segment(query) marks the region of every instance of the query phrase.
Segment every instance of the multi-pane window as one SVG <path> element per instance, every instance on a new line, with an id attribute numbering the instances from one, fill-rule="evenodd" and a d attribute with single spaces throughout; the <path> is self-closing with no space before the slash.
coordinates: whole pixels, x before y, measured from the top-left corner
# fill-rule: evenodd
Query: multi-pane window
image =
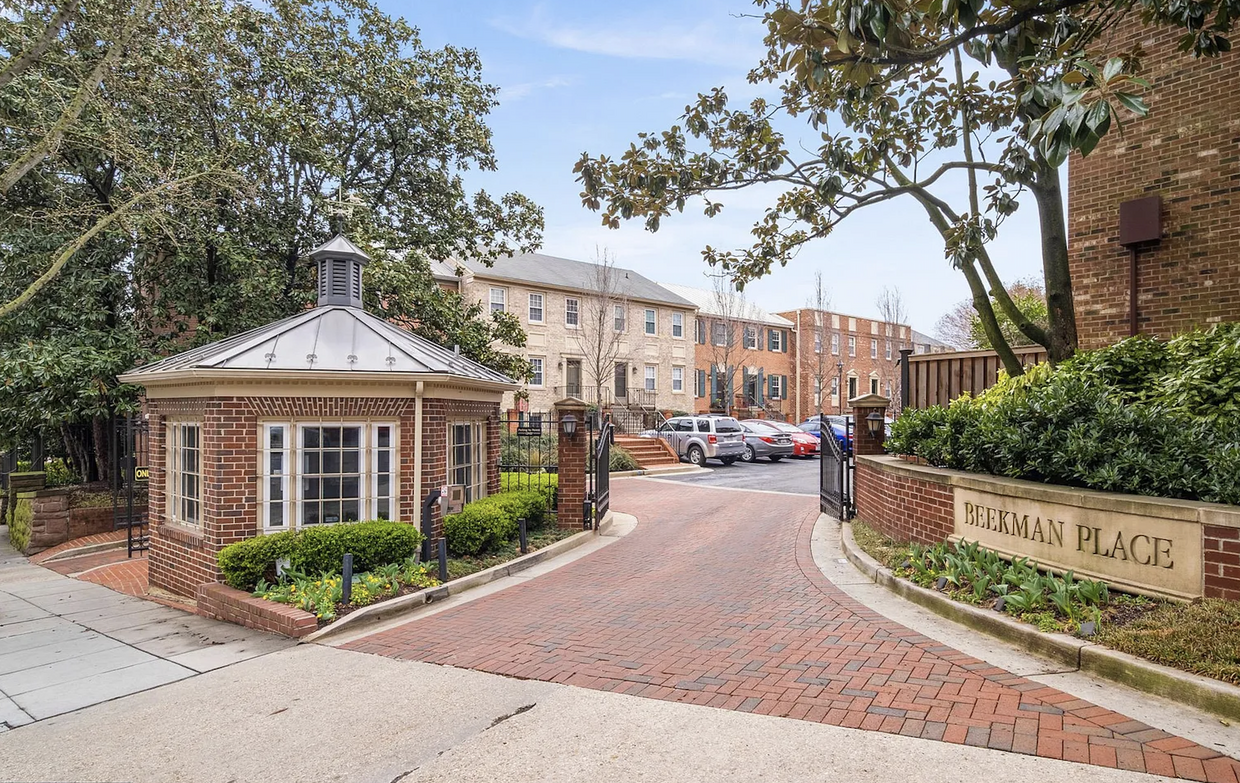
<path id="1" fill-rule="evenodd" d="M 202 477 L 201 446 L 201 424 L 177 422 L 168 424 L 167 437 L 167 457 L 168 517 L 170 521 L 186 525 L 197 526 L 201 524 L 201 499 Z"/>
<path id="2" fill-rule="evenodd" d="M 672 372 L 672 392 L 684 392 L 684 367 L 673 367 Z"/>
<path id="3" fill-rule="evenodd" d="M 532 367 L 530 386 L 535 387 L 542 387 L 544 384 L 544 359 L 540 357 L 531 357 L 530 360 Z"/>
<path id="4" fill-rule="evenodd" d="M 838 332 L 833 332 L 831 336 L 831 353 L 838 356 L 840 352 L 840 336 Z"/>
<path id="5" fill-rule="evenodd" d="M 532 293 L 529 296 L 529 321 L 532 323 L 542 323 L 544 320 L 544 294 Z"/>
<path id="6" fill-rule="evenodd" d="M 716 346 L 723 346 L 728 343 L 727 325 L 721 321 L 711 321 L 711 343 Z"/>
<path id="7" fill-rule="evenodd" d="M 263 426 L 262 485 L 263 491 L 262 518 L 264 529 L 277 530 L 371 519 L 387 519 L 393 517 L 394 477 L 394 424 L 330 423 L 315 422 L 304 424 L 268 423 Z"/>
<path id="8" fill-rule="evenodd" d="M 580 311 L 580 301 L 576 298 L 566 298 L 565 303 L 565 324 L 571 327 L 575 327 L 579 325 Z"/>
<path id="9" fill-rule="evenodd" d="M 769 382 L 769 393 L 772 399 L 783 399 L 783 376 L 775 375 L 771 375 Z"/>
<path id="10" fill-rule="evenodd" d="M 507 289 L 492 287 L 489 292 L 490 298 L 490 313 L 506 312 L 506 297 Z"/>
<path id="11" fill-rule="evenodd" d="M 848 396 L 850 400 L 855 398 L 859 395 L 857 393 L 858 387 L 858 379 L 854 376 L 848 378 Z"/>
<path id="12" fill-rule="evenodd" d="M 878 353 L 878 340 L 872 338 L 871 343 L 871 355 L 870 353 L 872 359 L 877 359 Z"/>
<path id="13" fill-rule="evenodd" d="M 705 320 L 701 318 L 695 318 L 695 339 L 698 344 L 706 344 L 706 327 Z"/>
<path id="14" fill-rule="evenodd" d="M 646 391 L 652 392 L 656 391 L 657 369 L 654 365 L 646 365 L 645 368 L 644 383 L 644 387 Z"/>
<path id="15" fill-rule="evenodd" d="M 839 392 L 839 381 L 838 377 L 831 378 L 831 396 L 834 397 L 838 396 Z"/>
<path id="16" fill-rule="evenodd" d="M 451 424 L 448 461 L 448 475 L 450 483 L 463 486 L 465 503 L 486 495 L 486 478 L 483 460 L 483 435 L 484 425 L 480 422 L 459 422 Z"/>
<path id="17" fill-rule="evenodd" d="M 758 347 L 758 327 L 750 325 L 744 326 L 744 348 L 756 350 Z"/>
<path id="18" fill-rule="evenodd" d="M 645 309 L 645 335 L 653 335 L 657 334 L 657 323 L 656 310 L 652 309 Z"/>
<path id="19" fill-rule="evenodd" d="M 856 357 L 856 338 L 854 335 L 850 335 L 848 339 L 848 353 L 850 357 Z"/>
<path id="20" fill-rule="evenodd" d="M 889 339 L 886 342 L 886 360 L 890 361 L 892 358 L 892 343 Z"/>
<path id="21" fill-rule="evenodd" d="M 870 393 L 877 395 L 879 390 L 879 379 L 872 377 L 870 380 Z"/>
<path id="22" fill-rule="evenodd" d="M 821 332 L 815 332 L 814 337 L 814 353 L 821 353 L 823 346 L 823 340 Z"/>
<path id="23" fill-rule="evenodd" d="M 617 332 L 624 332 L 626 329 L 626 311 L 624 305 L 614 305 L 614 330 Z"/>
<path id="24" fill-rule="evenodd" d="M 675 338 L 683 338 L 684 325 L 683 320 L 683 313 L 676 312 L 672 314 L 672 336 Z"/>
<path id="25" fill-rule="evenodd" d="M 777 329 L 770 329 L 768 332 L 768 350 L 775 352 L 782 352 L 785 350 L 784 345 L 784 334 L 783 330 Z"/>

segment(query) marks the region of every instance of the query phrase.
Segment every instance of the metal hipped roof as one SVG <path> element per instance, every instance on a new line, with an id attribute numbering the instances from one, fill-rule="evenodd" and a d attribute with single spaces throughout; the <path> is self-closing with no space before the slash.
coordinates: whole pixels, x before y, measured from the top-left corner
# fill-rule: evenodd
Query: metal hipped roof
<path id="1" fill-rule="evenodd" d="M 321 306 L 223 340 L 196 348 L 132 370 L 123 376 L 126 382 L 138 383 L 164 375 L 194 369 L 234 370 L 252 373 L 294 371 L 388 373 L 423 373 L 453 376 L 462 380 L 515 385 L 513 380 L 459 354 L 353 307 Z"/>

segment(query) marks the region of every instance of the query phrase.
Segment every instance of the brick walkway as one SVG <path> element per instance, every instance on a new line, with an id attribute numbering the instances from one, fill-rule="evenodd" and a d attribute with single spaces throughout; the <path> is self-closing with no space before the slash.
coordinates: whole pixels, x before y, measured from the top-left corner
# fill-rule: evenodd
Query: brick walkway
<path id="1" fill-rule="evenodd" d="M 809 557 L 809 540 L 817 511 L 814 499 L 687 487 L 636 479 L 614 482 L 613 507 L 635 514 L 641 522 L 632 534 L 597 553 L 534 580 L 446 612 L 350 643 L 348 649 L 647 697 L 774 715 L 1184 778 L 1235 783 L 1240 777 L 1240 761 L 974 659 L 888 620 L 852 600 L 825 579 Z"/>

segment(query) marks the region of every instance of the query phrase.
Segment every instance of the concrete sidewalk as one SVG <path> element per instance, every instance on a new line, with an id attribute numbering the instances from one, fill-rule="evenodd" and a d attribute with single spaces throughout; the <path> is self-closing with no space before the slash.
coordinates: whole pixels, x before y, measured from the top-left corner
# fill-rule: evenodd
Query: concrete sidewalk
<path id="1" fill-rule="evenodd" d="M 33 565 L 8 545 L 7 530 L 0 526 L 0 731 L 155 687 L 290 646 L 293 641 L 203 618 L 177 609 L 118 593 L 99 585 L 72 579 Z"/>
<path id="2" fill-rule="evenodd" d="M 358 781 L 362 783 L 475 782 L 665 781 L 679 783 L 742 781 L 885 783 L 915 779 L 923 783 L 984 780 L 988 783 L 1027 783 L 1034 780 L 1147 783 L 1162 779 L 1145 774 L 834 726 L 649 699 L 348 652 L 317 645 L 301 646 L 0 735 L 0 780 L 162 781 L 187 780 L 209 783 Z M 49 753 L 50 748 L 76 748 L 81 752 Z"/>

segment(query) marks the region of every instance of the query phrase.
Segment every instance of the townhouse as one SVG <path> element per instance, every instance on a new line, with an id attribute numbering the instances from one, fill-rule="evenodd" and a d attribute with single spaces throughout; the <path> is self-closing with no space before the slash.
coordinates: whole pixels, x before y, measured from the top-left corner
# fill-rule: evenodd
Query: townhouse
<path id="1" fill-rule="evenodd" d="M 693 412 L 725 412 L 743 416 L 790 416 L 789 385 L 793 365 L 792 356 L 793 323 L 782 317 L 769 313 L 735 292 L 722 290 L 712 290 L 662 283 L 662 287 L 693 303 L 697 310 L 694 323 L 695 371 L 693 394 Z"/>
<path id="2" fill-rule="evenodd" d="M 619 405 L 649 409 L 690 410 L 693 402 L 692 388 L 695 357 L 692 336 L 695 305 L 632 270 L 539 254 L 527 254 L 497 260 L 491 268 L 474 261 L 437 263 L 432 267 L 437 282 L 494 311 L 514 314 L 529 337 L 522 353 L 533 365 L 533 376 L 519 393 L 505 394 L 505 409 L 533 413 L 548 412 L 555 401 L 571 395 L 600 406 Z"/>

